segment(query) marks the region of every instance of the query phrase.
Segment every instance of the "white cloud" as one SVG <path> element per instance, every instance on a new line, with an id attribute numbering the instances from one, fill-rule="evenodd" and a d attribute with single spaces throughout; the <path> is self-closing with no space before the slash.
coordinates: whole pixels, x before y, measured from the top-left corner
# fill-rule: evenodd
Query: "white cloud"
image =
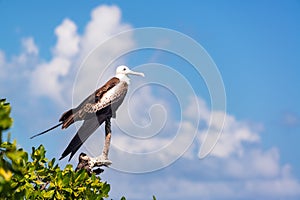
<path id="1" fill-rule="evenodd" d="M 210 199 L 219 198 L 226 199 L 229 197 L 235 197 L 236 193 L 233 191 L 231 187 L 223 182 L 219 181 L 210 182 L 202 181 L 191 181 L 183 178 L 167 177 L 162 181 L 157 180 L 150 184 L 151 188 L 150 190 L 155 191 L 155 188 L 160 188 L 159 194 L 157 194 L 157 198 L 162 199 Z"/>
<path id="2" fill-rule="evenodd" d="M 30 69 L 30 65 L 35 64 L 36 60 L 38 56 L 39 50 L 37 46 L 34 41 L 34 38 L 32 37 L 26 37 L 21 39 L 21 45 L 22 47 L 21 52 L 20 54 L 16 56 L 12 56 L 12 58 L 6 62 L 7 67 L 13 68 L 14 67 L 18 68 L 20 71 L 20 68 L 21 66 L 26 68 L 25 70 L 29 71 Z M 6 70 L 8 71 L 12 69 L 7 68 Z"/>
<path id="3" fill-rule="evenodd" d="M 27 88 L 31 71 L 35 66 L 39 59 L 38 56 L 39 50 L 32 37 L 26 37 L 21 39 L 21 52 L 17 55 L 7 56 L 3 50 L 0 50 L 0 64 L 1 74 L 0 72 L 1 81 L 5 84 L 0 84 L 2 94 L 8 94 L 12 88 L 18 88 L 22 87 L 22 91 L 28 92 Z"/>
<path id="4" fill-rule="evenodd" d="M 2 74 L 1 72 L 0 76 L 3 75 L 4 69 L 1 68 L 4 68 L 4 64 L 6 63 L 6 59 L 5 54 L 4 52 L 0 50 L 0 67 Z"/>
<path id="5" fill-rule="evenodd" d="M 106 40 L 113 35 L 131 27 L 132 26 L 121 23 L 121 12 L 117 6 L 107 6 L 103 5 L 95 8 L 92 12 L 90 21 L 88 22 L 82 35 L 78 34 L 76 23 L 69 19 L 64 19 L 62 23 L 55 29 L 55 34 L 57 38 L 57 42 L 53 49 L 51 61 L 38 63 L 30 78 L 30 87 L 33 93 L 37 96 L 45 96 L 54 100 L 61 105 L 65 104 L 72 94 L 72 85 L 76 76 L 77 78 L 74 87 L 73 99 L 75 104 L 79 102 L 96 88 L 101 74 L 104 70 L 107 63 L 111 62 L 113 58 L 121 52 L 133 46 L 133 42 L 130 36 L 126 38 L 119 38 L 113 41 L 103 49 L 93 54 L 88 55 L 95 55 L 89 58 L 86 62 L 85 57 L 102 42 Z M 27 51 L 36 52 L 35 48 L 27 41 Z M 86 65 L 79 66 L 85 60 Z"/>
<path id="6" fill-rule="evenodd" d="M 82 39 L 81 44 L 84 53 L 91 51 L 94 48 L 102 42 L 106 40 L 112 36 L 120 32 L 130 28 L 132 27 L 128 24 L 123 24 L 121 21 L 121 13 L 120 9 L 116 6 L 108 6 L 104 5 L 96 8 L 91 12 L 91 19 L 90 21 L 85 28 L 85 32 Z M 122 47 L 122 43 L 118 44 Z M 123 41 L 124 43 L 129 42 L 127 41 Z"/>
<path id="7" fill-rule="evenodd" d="M 80 38 L 77 32 L 77 27 L 75 23 L 69 19 L 65 19 L 60 26 L 59 26 L 55 29 L 55 33 L 57 37 L 57 43 L 54 49 L 54 52 L 55 56 L 69 58 L 75 55 L 79 52 L 79 44 Z"/>
<path id="8" fill-rule="evenodd" d="M 245 191 L 246 189 L 248 195 L 250 196 L 263 198 L 272 199 L 298 199 L 300 195 L 300 185 L 298 180 L 294 178 L 290 177 L 281 177 L 283 178 L 268 179 L 258 180 L 254 180 L 246 181 L 245 186 Z"/>
<path id="9" fill-rule="evenodd" d="M 241 156 L 232 156 L 228 158 L 217 160 L 223 167 L 223 175 L 233 177 L 239 179 L 247 179 L 268 178 L 275 178 L 279 176 L 281 172 L 280 159 L 279 153 L 277 149 L 273 148 L 263 151 L 261 149 L 253 148 L 248 148 L 245 153 Z"/>
<path id="10" fill-rule="evenodd" d="M 76 27 L 75 23 L 68 19 L 65 19 L 55 30 L 57 38 L 57 42 L 54 48 L 54 54 L 52 58 L 49 62 L 43 63 L 38 64 L 35 70 L 32 72 L 30 85 L 32 93 L 38 96 L 47 96 L 52 98 L 58 102 L 58 103 L 63 104 L 64 102 L 63 96 L 65 88 L 63 84 L 66 81 L 61 81 L 61 79 L 66 77 L 68 74 L 72 65 L 73 61 L 72 57 L 76 55 L 79 49 L 78 46 L 79 41 L 79 37 L 76 32 Z"/>
<path id="11" fill-rule="evenodd" d="M 6 77 L 6 82 L 9 80 L 16 84 L 15 80 L 22 85 L 22 87 L 30 90 L 26 92 L 32 94 L 34 98 L 41 97 L 45 97 L 55 101 L 60 106 L 70 105 L 70 96 L 72 96 L 72 84 L 77 76 L 76 83 L 74 83 L 74 90 L 73 99 L 76 104 L 96 89 L 100 77 L 109 62 L 110 64 L 116 56 L 130 48 L 134 45 L 131 35 L 114 39 L 102 48 L 98 47 L 99 51 L 94 51 L 93 57 L 84 66 L 80 68 L 81 64 L 87 55 L 100 44 L 115 34 L 132 27 L 128 24 L 122 23 L 121 18 L 121 12 L 119 8 L 115 6 L 109 6 L 103 5 L 95 8 L 91 13 L 91 19 L 87 23 L 82 35 L 78 34 L 77 26 L 75 22 L 69 19 L 64 19 L 61 24 L 56 27 L 54 31 L 57 39 L 56 43 L 52 49 L 52 57 L 47 61 L 39 57 L 39 50 L 32 37 L 26 37 L 21 40 L 22 49 L 20 54 L 7 58 L 4 52 L 0 50 L 1 77 Z M 108 70 L 112 73 L 114 73 L 115 68 Z M 18 70 L 18 73 L 10 73 L 16 70 Z M 102 81 L 108 77 L 102 78 Z"/>
<path id="12" fill-rule="evenodd" d="M 250 153 L 249 160 L 251 160 L 251 161 L 247 167 L 251 167 L 257 173 L 256 175 L 260 177 L 277 177 L 280 171 L 280 165 L 279 158 L 280 158 L 278 150 L 276 148 L 272 148 L 267 150 L 263 151 L 259 149 L 254 150 Z"/>
<path id="13" fill-rule="evenodd" d="M 39 51 L 39 50 L 35 43 L 33 38 L 31 37 L 27 38 L 23 38 L 22 41 L 22 45 L 24 49 L 24 52 L 28 54 L 38 55 Z"/>
<path id="14" fill-rule="evenodd" d="M 73 75 L 76 76 L 76 81 L 73 85 L 73 101 L 76 106 L 79 103 L 94 90 L 99 87 L 99 83 L 104 84 L 115 72 L 116 62 L 115 64 L 115 59 L 134 46 L 134 42 L 131 34 L 114 37 L 117 34 L 125 30 L 132 28 L 131 25 L 121 22 L 121 10 L 116 6 L 109 6 L 103 5 L 92 10 L 91 15 L 91 19 L 87 24 L 82 35 L 79 43 L 80 47 L 79 60 L 76 64 L 78 67 Z"/>
<path id="15" fill-rule="evenodd" d="M 275 177 L 279 175 L 281 168 L 279 160 L 279 152 L 275 147 L 268 150 L 263 150 L 258 147 L 261 141 L 259 133 L 262 129 L 262 126 L 254 123 L 249 123 L 238 120 L 232 115 L 219 111 L 210 111 L 203 99 L 199 98 L 197 99 L 200 113 L 203 113 L 201 118 L 205 123 L 205 128 L 200 128 L 198 138 L 199 144 L 202 145 L 206 139 L 207 140 L 218 138 L 216 135 L 220 134 L 219 130 L 223 127 L 220 137 L 213 149 L 209 155 L 215 164 L 223 167 L 221 175 L 224 176 L 230 176 L 236 178 L 247 178 L 247 179 L 255 177 Z M 191 116 L 196 105 L 192 103 L 185 114 Z M 225 124 L 222 123 L 223 115 L 225 115 Z M 207 133 L 208 127 L 211 130 Z M 213 117 L 217 120 L 212 120 Z"/>
<path id="16" fill-rule="evenodd" d="M 0 50 L 0 66 L 2 66 L 5 62 L 5 53 L 4 52 Z"/>
<path id="17" fill-rule="evenodd" d="M 181 159 L 176 165 L 154 173 L 139 175 L 132 175 L 120 173 L 114 171 L 110 172 L 107 171 L 102 178 L 109 178 L 111 185 L 118 185 L 118 187 L 113 189 L 110 194 L 111 198 L 116 199 L 120 197 L 117 194 L 125 195 L 128 199 L 138 200 L 136 199 L 145 199 L 155 195 L 159 199 L 189 199 L 193 200 L 204 199 L 298 199 L 300 194 L 299 190 L 300 186 L 298 180 L 289 175 L 290 171 L 289 166 L 284 166 L 281 174 L 273 178 L 259 177 L 243 179 L 238 179 L 231 177 L 221 176 L 219 173 L 217 176 L 209 175 L 215 171 L 215 168 L 208 168 L 202 164 L 202 161 L 192 161 L 186 162 Z M 218 164 L 217 170 L 222 170 L 223 166 Z"/>
<path id="18" fill-rule="evenodd" d="M 190 97 L 188 105 L 183 111 L 183 113 L 189 120 L 194 122 L 195 123 L 194 119 L 198 119 L 198 115 L 199 116 L 201 121 L 203 121 L 207 123 L 209 122 L 211 117 L 211 113 L 210 109 L 204 99 L 200 98 L 195 96 L 196 97 Z M 198 112 L 196 112 L 197 110 L 197 106 L 198 108 Z"/>
<path id="19" fill-rule="evenodd" d="M 31 79 L 31 90 L 35 95 L 40 96 L 46 96 L 50 97 L 58 102 L 59 103 L 63 105 L 64 101 L 62 97 L 62 93 L 64 88 L 60 83 L 60 78 L 66 76 L 68 72 L 71 65 L 71 61 L 67 59 L 62 57 L 55 57 L 48 63 L 39 64 L 37 68 L 32 72 Z"/>
<path id="20" fill-rule="evenodd" d="M 229 157 L 233 155 L 242 155 L 244 152 L 244 143 L 257 143 L 260 141 L 260 137 L 256 131 L 256 127 L 253 127 L 245 122 L 236 120 L 235 117 L 222 111 L 210 111 L 205 102 L 201 98 L 197 98 L 197 105 L 191 102 L 190 105 L 185 112 L 185 115 L 188 116 L 192 120 L 192 116 L 195 116 L 195 108 L 198 104 L 199 108 L 199 112 L 200 118 L 205 124 L 205 128 L 200 130 L 199 140 L 200 144 L 204 144 L 205 140 L 211 141 L 211 146 L 215 145 L 216 138 L 220 137 L 217 141 L 217 143 L 209 155 L 224 158 Z M 222 121 L 225 117 L 225 122 Z"/>
<path id="21" fill-rule="evenodd" d="M 114 171 L 110 172 L 106 172 L 105 176 L 109 177 L 110 183 L 120 187 L 112 189 L 111 198 L 117 198 L 116 193 L 122 194 L 131 199 L 144 199 L 154 194 L 159 199 L 189 199 L 193 200 L 204 199 L 298 199 L 300 195 L 300 185 L 298 180 L 292 176 L 290 165 L 283 165 L 277 175 L 267 177 L 258 175 L 251 177 L 238 178 L 223 171 L 226 170 L 225 162 L 231 162 L 227 159 L 223 159 L 224 162 L 211 162 L 211 167 L 204 163 L 212 161 L 220 161 L 220 158 L 212 157 L 201 160 L 181 160 L 166 169 L 157 172 L 140 175 L 132 175 L 120 173 Z M 250 165 L 244 169 L 244 173 L 248 173 L 252 166 Z M 127 185 L 129 181 L 131 184 Z"/>
<path id="22" fill-rule="evenodd" d="M 255 131 L 251 130 L 251 127 L 245 123 L 237 121 L 233 116 L 227 114 L 225 122 L 221 136 L 218 141 L 216 145 L 212 151 L 210 155 L 216 156 L 221 158 L 228 157 L 235 154 L 242 155 L 244 152 L 244 143 L 256 143 L 260 141 L 260 137 L 258 135 Z M 212 128 L 212 131 L 206 136 L 209 137 L 217 137 L 214 135 L 219 134 L 218 130 L 220 130 L 215 128 L 221 126 L 218 124 L 211 124 Z M 207 130 L 204 130 L 200 136 L 199 138 L 201 143 L 203 143 L 205 139 L 209 139 L 210 138 L 205 138 L 205 134 L 203 133 Z M 212 115 L 219 114 L 214 112 L 213 112 Z"/>
<path id="23" fill-rule="evenodd" d="M 163 184 L 161 181 L 161 176 L 155 177 L 155 172 L 150 181 L 146 182 L 147 190 L 133 185 L 134 191 L 127 196 L 133 199 L 141 199 L 150 191 L 154 191 L 158 198 L 167 199 L 181 199 L 185 198 L 192 199 L 254 199 L 273 199 L 289 197 L 293 199 L 299 197 L 300 193 L 300 182 L 293 176 L 290 164 L 281 164 L 279 150 L 275 147 L 264 149 L 260 146 L 261 140 L 259 133 L 262 129 L 260 124 L 250 123 L 238 120 L 232 115 L 223 112 L 226 116 L 223 132 L 217 144 L 211 153 L 209 157 L 196 161 L 192 148 L 183 155 L 181 165 L 176 167 L 172 173 L 165 174 Z M 113 135 L 114 144 L 135 153 L 152 151 L 171 141 L 172 137 L 163 138 L 159 137 L 149 139 L 140 142 L 125 136 Z M 132 163 L 139 163 L 138 167 L 156 166 L 152 163 L 158 162 L 158 160 L 165 161 L 174 154 L 179 154 L 183 152 L 178 142 L 177 148 L 172 148 L 168 149 L 156 157 L 151 157 L 145 162 L 134 162 L 122 160 L 125 165 L 132 165 Z M 198 98 L 202 120 L 207 124 L 199 129 L 199 142 L 202 143 L 201 139 L 204 138 L 205 131 L 210 123 L 210 117 L 221 112 L 210 111 L 203 99 Z M 195 124 L 192 118 L 196 116 L 194 104 L 190 103 L 190 107 L 186 109 L 185 115 L 190 117 L 189 121 L 182 122 L 187 127 L 185 134 L 195 130 Z M 156 101 L 160 101 L 150 92 L 138 98 L 149 99 Z M 220 123 L 214 122 L 210 126 L 221 127 Z M 181 137 L 179 141 L 184 143 L 185 137 Z M 181 176 L 181 170 L 185 171 Z M 136 110 L 132 108 L 132 113 Z"/>
<path id="24" fill-rule="evenodd" d="M 282 199 L 286 199 L 290 198 L 295 199 L 299 196 L 300 192 L 299 190 L 300 186 L 298 181 L 294 179 L 284 178 L 261 180 L 238 181 L 237 180 L 227 181 L 222 180 L 210 181 L 197 180 L 192 181 L 185 178 L 167 177 L 162 182 L 159 178 L 147 184 L 147 185 L 151 187 L 146 190 L 153 191 L 157 191 L 157 188 L 161 189 L 156 194 L 157 198 L 164 199 L 234 199 Z M 144 197 L 143 191 L 139 191 L 135 190 L 136 199 Z"/>

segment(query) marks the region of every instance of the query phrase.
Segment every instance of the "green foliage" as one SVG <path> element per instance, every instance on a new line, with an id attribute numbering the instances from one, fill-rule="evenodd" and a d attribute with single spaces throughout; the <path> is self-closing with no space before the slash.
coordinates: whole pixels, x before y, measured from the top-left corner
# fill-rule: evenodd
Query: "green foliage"
<path id="1" fill-rule="evenodd" d="M 2 144 L 2 133 L 5 129 L 6 130 L 11 127 L 13 121 L 11 117 L 9 116 L 10 114 L 11 108 L 9 104 L 7 103 L 5 99 L 0 99 L 0 141 Z"/>
<path id="2" fill-rule="evenodd" d="M 6 184 L 1 184 L 0 190 L 1 192 L 0 197 L 3 199 L 21 199 L 25 197 L 27 199 L 84 199 L 103 199 L 104 197 L 108 197 L 108 193 L 110 189 L 110 185 L 100 181 L 100 178 L 93 175 L 89 176 L 87 172 L 83 170 L 76 172 L 73 170 L 72 165 L 67 165 L 63 170 L 55 163 L 55 159 L 49 160 L 44 156 L 46 152 L 43 146 L 41 144 L 37 149 L 33 148 L 31 156 L 32 161 L 28 161 L 28 154 L 22 150 L 16 148 L 16 143 L 10 143 L 6 142 L 1 144 L 1 148 L 5 149 L 1 154 L 5 156 L 4 160 L 11 164 L 8 169 L 10 170 L 9 174 L 5 180 Z"/>
<path id="3" fill-rule="evenodd" d="M 55 159 L 48 160 L 45 156 L 45 148 L 41 145 L 37 148 L 32 148 L 31 161 L 29 161 L 28 153 L 17 147 L 16 141 L 10 142 L 9 141 L 3 142 L 1 140 L 0 149 L 0 199 L 95 199 L 99 200 L 108 197 L 108 193 L 110 190 L 110 185 L 105 182 L 101 182 L 101 179 L 93 174 L 90 177 L 84 169 L 76 172 L 73 170 L 72 165 L 67 165 L 63 170 L 55 163 Z M 2 131 L 9 129 L 12 124 L 12 120 L 9 115 L 10 115 L 11 106 L 2 99 L 0 102 L 0 136 L 2 140 Z"/>

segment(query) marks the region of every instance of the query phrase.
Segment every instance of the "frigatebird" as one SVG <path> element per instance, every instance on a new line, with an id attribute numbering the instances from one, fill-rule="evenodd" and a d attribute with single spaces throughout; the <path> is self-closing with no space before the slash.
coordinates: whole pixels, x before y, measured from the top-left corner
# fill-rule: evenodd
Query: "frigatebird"
<path id="1" fill-rule="evenodd" d="M 35 137 L 46 133 L 62 125 L 62 129 L 66 129 L 72 124 L 77 121 L 84 121 L 82 125 L 77 132 L 67 147 L 62 154 L 59 160 L 65 158 L 70 153 L 69 162 L 77 151 L 93 132 L 104 122 L 110 123 L 110 119 L 116 117 L 116 111 L 123 101 L 127 92 L 129 81 L 130 80 L 128 76 L 129 74 L 134 75 L 144 76 L 144 74 L 139 72 L 135 72 L 129 69 L 127 66 L 122 65 L 116 68 L 116 75 L 107 82 L 84 100 L 84 101 L 75 108 L 69 110 L 62 114 L 61 118 L 59 120 L 60 123 L 42 132 L 31 137 L 31 139 Z"/>

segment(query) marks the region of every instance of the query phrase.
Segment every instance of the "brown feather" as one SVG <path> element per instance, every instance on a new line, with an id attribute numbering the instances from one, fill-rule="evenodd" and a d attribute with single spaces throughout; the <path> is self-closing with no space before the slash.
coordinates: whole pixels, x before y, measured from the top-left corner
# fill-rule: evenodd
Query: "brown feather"
<path id="1" fill-rule="evenodd" d="M 105 92 L 106 92 L 113 87 L 119 83 L 121 81 L 118 78 L 114 77 L 110 79 L 107 83 L 97 90 L 95 92 L 95 98 L 97 101 L 98 102 L 101 98 Z"/>
<path id="2" fill-rule="evenodd" d="M 63 123 L 62 128 L 63 129 L 67 128 L 76 121 L 78 121 L 88 119 L 95 117 L 95 113 L 91 113 L 91 114 L 84 112 L 84 107 L 88 104 L 95 104 L 100 100 L 104 93 L 119 83 L 120 81 L 118 78 L 114 77 L 108 81 L 101 87 L 88 97 L 77 107 L 73 109 L 71 109 L 62 114 L 62 115 L 59 121 Z"/>

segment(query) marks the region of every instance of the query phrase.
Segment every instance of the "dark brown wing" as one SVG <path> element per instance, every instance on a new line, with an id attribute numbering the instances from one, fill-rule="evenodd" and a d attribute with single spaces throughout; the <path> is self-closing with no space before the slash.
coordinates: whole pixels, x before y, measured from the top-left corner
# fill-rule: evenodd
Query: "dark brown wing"
<path id="1" fill-rule="evenodd" d="M 98 89 L 92 94 L 83 101 L 76 109 L 81 109 L 88 103 L 92 103 L 90 104 L 96 103 L 100 100 L 104 93 L 105 93 L 120 82 L 119 78 L 113 77 L 101 87 Z"/>
<path id="2" fill-rule="evenodd" d="M 121 81 L 118 78 L 114 77 L 112 78 L 103 86 L 97 90 L 96 89 L 95 96 L 96 100 L 95 103 L 99 101 L 102 98 L 103 94 L 119 83 Z"/>
<path id="3" fill-rule="evenodd" d="M 94 133 L 97 128 L 107 119 L 111 118 L 112 114 L 112 112 L 110 106 L 109 106 L 102 110 L 103 113 L 99 114 L 97 114 L 97 117 L 85 120 L 80 128 L 67 147 L 62 154 L 60 160 L 64 158 L 68 155 L 71 154 L 69 160 L 70 161 L 71 159 L 77 151 L 88 138 L 92 133 Z"/>
<path id="4" fill-rule="evenodd" d="M 59 121 L 63 123 L 62 129 L 66 128 L 76 121 L 82 120 L 85 119 L 89 119 L 93 117 L 95 113 L 94 113 L 87 115 L 86 114 L 84 110 L 84 107 L 88 104 L 94 104 L 98 102 L 100 102 L 99 101 L 105 92 L 106 92 L 119 83 L 120 81 L 118 78 L 114 77 L 113 77 L 105 84 L 100 88 L 95 91 L 94 93 L 89 96 L 77 107 L 69 110 L 64 113 L 59 120 Z"/>

